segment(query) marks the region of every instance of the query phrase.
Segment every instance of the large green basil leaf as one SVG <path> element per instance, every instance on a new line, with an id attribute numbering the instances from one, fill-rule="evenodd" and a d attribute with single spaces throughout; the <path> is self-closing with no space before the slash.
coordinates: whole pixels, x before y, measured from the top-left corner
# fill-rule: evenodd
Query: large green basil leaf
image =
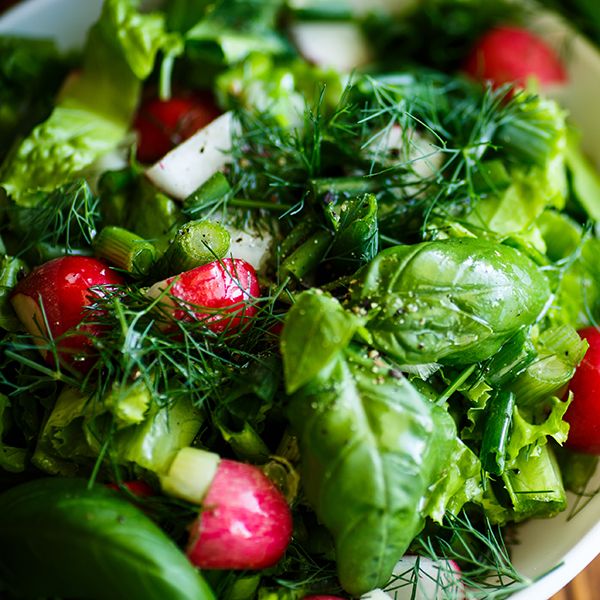
<path id="1" fill-rule="evenodd" d="M 359 272 L 359 281 L 353 292 L 352 300 L 355 305 L 371 313 L 367 327 L 373 338 L 373 345 L 404 363 L 418 364 L 432 362 L 451 364 L 466 364 L 481 361 L 495 354 L 505 341 L 522 328 L 535 322 L 550 299 L 550 291 L 546 277 L 533 261 L 513 248 L 483 239 L 459 238 L 389 248 L 378 255 L 373 262 Z"/>
<path id="2" fill-rule="evenodd" d="M 35 480 L 13 488 L 0 496 L 0 577 L 16 591 L 34 597 L 58 596 L 65 598 L 128 600 L 211 600 L 215 597 L 202 577 L 172 541 L 140 510 L 101 485 L 88 489 L 85 480 L 53 478 Z"/>
<path id="3" fill-rule="evenodd" d="M 344 310 L 337 300 L 318 290 L 309 290 L 299 295 L 294 305 L 287 314 L 285 325 L 281 337 L 281 350 L 283 357 L 286 388 L 288 393 L 293 393 L 313 378 L 342 350 L 347 346 L 362 321 L 352 313 Z"/>
<path id="4" fill-rule="evenodd" d="M 297 393 L 292 397 L 289 412 L 291 422 L 299 437 L 305 494 L 321 521 L 334 536 L 339 580 L 347 592 L 357 595 L 387 583 L 394 565 L 423 525 L 423 508 L 429 487 L 439 479 L 451 459 L 456 433 L 453 421 L 445 410 L 430 403 L 403 377 L 383 364 L 348 350 L 342 353 Z"/>

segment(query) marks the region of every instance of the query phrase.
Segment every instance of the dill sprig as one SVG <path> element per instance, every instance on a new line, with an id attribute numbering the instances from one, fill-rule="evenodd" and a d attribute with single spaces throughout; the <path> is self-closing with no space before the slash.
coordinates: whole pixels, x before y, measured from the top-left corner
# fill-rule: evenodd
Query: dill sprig
<path id="1" fill-rule="evenodd" d="M 447 561 L 454 561 L 460 566 L 461 580 L 467 590 L 468 599 L 504 599 L 521 589 L 525 589 L 533 583 L 531 579 L 519 573 L 512 563 L 501 526 L 494 526 L 484 514 L 475 522 L 464 510 L 458 515 L 446 514 L 444 524 L 435 530 L 435 534 L 422 534 L 414 541 L 419 553 L 439 562 L 443 574 L 447 570 L 448 577 L 440 578 L 441 591 L 446 591 L 448 587 L 456 593 L 456 586 L 451 581 L 451 566 Z"/>
<path id="2" fill-rule="evenodd" d="M 16 255 L 20 256 L 24 255 L 36 262 L 41 258 L 42 262 L 56 256 L 87 251 L 95 235 L 100 217 L 99 200 L 92 192 L 85 179 L 78 179 L 62 186 L 47 194 L 40 193 L 39 199 L 33 206 L 21 206 L 10 203 L 4 209 L 8 214 L 9 219 L 7 232 L 9 236 L 15 234 L 21 237 L 15 241 Z M 32 258 L 30 250 L 38 250 Z"/>
<path id="3" fill-rule="evenodd" d="M 143 381 L 153 400 L 161 406 L 185 396 L 200 408 L 209 397 L 214 403 L 222 395 L 224 386 L 237 370 L 249 361 L 266 353 L 276 339 L 271 330 L 280 319 L 274 311 L 275 299 L 270 297 L 248 300 L 258 305 L 257 315 L 246 318 L 243 327 L 236 331 L 212 331 L 197 314 L 207 312 L 205 308 L 181 304 L 178 299 L 171 297 L 185 313 L 184 319 L 170 321 L 169 329 L 164 327 L 165 317 L 158 308 L 163 298 L 151 299 L 145 295 L 145 290 L 137 286 L 116 286 L 110 289 L 103 289 L 94 303 L 86 308 L 86 315 L 79 326 L 57 338 L 34 342 L 29 336 L 16 336 L 3 343 L 6 357 L 33 375 L 28 386 L 42 387 L 57 381 L 76 387 L 84 394 L 102 401 L 114 386 L 126 387 L 139 380 Z M 34 350 L 41 349 L 56 357 L 67 352 L 69 338 L 79 338 L 84 336 L 94 361 L 92 368 L 83 373 L 69 367 L 68 360 L 53 368 L 42 362 Z M 225 319 L 232 316 L 229 309 L 213 312 L 207 319 L 217 317 Z M 12 394 L 23 392 L 23 385 L 12 383 Z M 84 360 L 91 359 L 86 348 Z"/>
<path id="4" fill-rule="evenodd" d="M 233 147 L 233 163 L 229 174 L 233 192 L 221 201 L 221 207 L 233 198 L 285 207 L 278 218 L 294 223 L 311 212 L 321 216 L 323 206 L 338 197 L 348 198 L 372 192 L 379 202 L 380 235 L 400 241 L 423 236 L 432 217 L 458 218 L 469 213 L 482 197 L 476 181 L 486 177 L 481 164 L 489 158 L 508 159 L 510 153 L 500 135 L 508 128 L 520 126 L 539 141 L 541 154 L 553 144 L 545 130 L 547 123 L 537 117 L 534 96 L 511 95 L 509 87 L 485 88 L 468 81 L 429 71 L 417 71 L 394 75 L 363 76 L 350 83 L 333 109 L 325 105 L 324 89 L 315 102 L 306 106 L 304 119 L 296 128 L 283 127 L 268 113 L 239 112 L 239 136 Z"/>

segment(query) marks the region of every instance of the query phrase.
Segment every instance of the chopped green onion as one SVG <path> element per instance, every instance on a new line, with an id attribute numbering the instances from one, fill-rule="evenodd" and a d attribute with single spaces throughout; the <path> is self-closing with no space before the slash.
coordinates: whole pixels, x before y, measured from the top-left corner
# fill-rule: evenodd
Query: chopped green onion
<path id="1" fill-rule="evenodd" d="M 94 241 L 94 251 L 97 256 L 105 259 L 114 265 L 136 276 L 143 276 L 147 275 L 156 259 L 156 250 L 153 244 L 126 229 L 114 226 L 108 226 L 103 228 Z"/>
<path id="2" fill-rule="evenodd" d="M 230 247 L 230 234 L 223 226 L 216 222 L 205 220 L 189 221 L 179 230 L 167 249 L 161 260 L 162 266 L 161 271 L 168 275 L 180 273 L 225 257 Z"/>
<path id="3" fill-rule="evenodd" d="M 281 271 L 284 275 L 290 276 L 298 281 L 302 281 L 305 276 L 315 270 L 323 258 L 332 241 L 332 234 L 328 231 L 324 230 L 320 230 L 302 244 L 287 258 L 282 262 Z"/>
<path id="4" fill-rule="evenodd" d="M 213 175 L 183 201 L 183 206 L 184 212 L 190 216 L 194 216 L 213 205 L 231 192 L 231 187 L 226 177 L 220 171 Z"/>

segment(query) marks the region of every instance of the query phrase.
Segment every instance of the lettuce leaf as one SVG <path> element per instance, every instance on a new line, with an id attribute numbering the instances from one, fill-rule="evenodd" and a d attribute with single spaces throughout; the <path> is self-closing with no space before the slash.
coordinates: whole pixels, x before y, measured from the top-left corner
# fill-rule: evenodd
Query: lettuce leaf
<path id="1" fill-rule="evenodd" d="M 253 52 L 264 54 L 279 54 L 291 51 L 289 45 L 276 29 L 276 21 L 283 4 L 282 0 L 219 0 L 210 5 L 204 17 L 186 32 L 186 45 L 194 44 L 194 54 L 203 54 L 206 59 L 214 58 L 227 64 L 238 62 Z"/>
<path id="2" fill-rule="evenodd" d="M 321 69 L 300 60 L 281 61 L 276 63 L 272 57 L 261 53 L 252 53 L 240 64 L 224 72 L 217 80 L 217 92 L 221 104 L 229 109 L 241 107 L 253 111 L 267 113 L 275 119 L 278 124 L 287 127 L 296 126 L 303 122 L 307 102 L 318 96 L 323 91 L 323 107 L 332 108 L 340 101 L 344 87 L 344 82 L 339 74 L 332 70 Z"/>
<path id="3" fill-rule="evenodd" d="M 151 73 L 157 51 L 175 52 L 178 38 L 165 33 L 163 17 L 157 14 L 141 14 L 135 11 L 139 2 L 135 0 L 106 0 L 99 22 L 90 30 L 85 50 L 82 69 L 67 80 L 54 110 L 47 120 L 38 126 L 21 143 L 3 165 L 0 184 L 17 203 L 25 205 L 35 204 L 38 198 L 36 191 L 49 191 L 90 166 L 94 161 L 114 148 L 124 139 L 138 103 L 142 80 Z"/>

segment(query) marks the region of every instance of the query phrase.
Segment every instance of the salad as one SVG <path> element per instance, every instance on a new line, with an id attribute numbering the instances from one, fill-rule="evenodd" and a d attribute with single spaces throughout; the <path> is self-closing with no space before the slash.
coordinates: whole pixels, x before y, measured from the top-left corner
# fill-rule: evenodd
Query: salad
<path id="1" fill-rule="evenodd" d="M 425 0 L 392 13 L 379 6 L 275 0 L 166 1 L 150 12 L 134 0 L 106 0 L 81 52 L 61 54 L 49 40 L 0 38 L 1 233 L 0 298 L 0 591 L 3 598 L 306 600 L 345 598 L 504 598 L 532 584 L 510 562 L 516 523 L 569 511 L 567 489 L 585 502 L 600 451 L 600 328 L 600 237 L 600 177 L 580 146 L 580 133 L 558 100 L 569 78 L 560 56 L 526 25 L 539 6 L 465 0 Z"/>

